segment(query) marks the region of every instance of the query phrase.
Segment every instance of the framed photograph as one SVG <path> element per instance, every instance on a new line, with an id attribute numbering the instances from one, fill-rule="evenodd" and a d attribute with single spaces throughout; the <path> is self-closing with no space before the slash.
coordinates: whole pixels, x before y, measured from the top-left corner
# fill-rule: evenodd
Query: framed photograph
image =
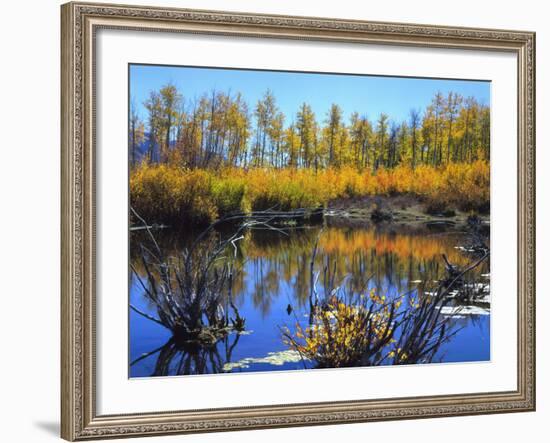
<path id="1" fill-rule="evenodd" d="M 72 440 L 526 411 L 535 409 L 535 34 L 530 32 L 98 4 L 76 2 L 62 5 L 62 438 Z"/>

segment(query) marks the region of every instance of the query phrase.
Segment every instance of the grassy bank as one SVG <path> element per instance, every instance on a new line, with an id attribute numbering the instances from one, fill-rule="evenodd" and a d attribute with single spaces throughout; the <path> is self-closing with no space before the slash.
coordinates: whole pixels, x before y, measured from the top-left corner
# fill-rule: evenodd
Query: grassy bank
<path id="1" fill-rule="evenodd" d="M 420 166 L 413 170 L 405 166 L 386 170 L 382 169 L 373 174 L 369 172 L 360 172 L 353 168 L 329 169 L 316 172 L 311 169 L 249 169 L 228 168 L 217 170 L 188 169 L 167 165 L 153 165 L 143 164 L 132 171 L 130 179 L 130 189 L 131 203 L 135 210 L 150 222 L 206 224 L 228 213 L 256 211 L 276 207 L 280 210 L 326 207 L 329 202 L 339 199 L 377 195 L 388 196 L 406 194 L 418 197 L 429 210 L 436 211 L 452 208 L 468 211 L 479 211 L 488 209 L 490 169 L 487 161 L 477 161 L 471 164 L 456 163 L 441 167 Z"/>

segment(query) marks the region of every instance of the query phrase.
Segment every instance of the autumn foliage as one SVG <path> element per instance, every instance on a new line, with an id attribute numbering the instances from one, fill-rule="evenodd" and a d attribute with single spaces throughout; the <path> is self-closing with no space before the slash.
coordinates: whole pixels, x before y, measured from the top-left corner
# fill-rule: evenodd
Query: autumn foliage
<path id="1" fill-rule="evenodd" d="M 324 305 L 314 310 L 311 324 L 304 328 L 297 322 L 294 336 L 288 329 L 283 331 L 284 341 L 291 349 L 297 351 L 302 357 L 315 361 L 318 368 L 337 367 L 348 367 L 378 364 L 386 358 L 395 356 L 395 351 L 390 348 L 395 341 L 393 335 L 395 331 L 395 325 L 393 321 L 402 301 L 401 297 L 395 300 L 387 301 L 385 296 L 379 296 L 373 288 L 370 293 L 361 295 L 361 301 L 356 304 L 347 304 L 334 296 Z"/>
<path id="2" fill-rule="evenodd" d="M 392 169 L 380 169 L 374 173 L 350 167 L 325 169 L 316 172 L 311 169 L 273 169 L 255 168 L 247 170 L 233 167 L 216 170 L 191 169 L 165 164 L 143 164 L 132 170 L 130 181 L 131 203 L 135 210 L 147 220 L 158 222 L 176 221 L 204 224 L 231 213 L 244 213 L 276 207 L 280 210 L 326 207 L 331 200 L 365 196 L 409 194 L 417 197 L 432 207 L 454 208 L 464 210 L 479 210 L 488 207 L 490 171 L 489 163 L 481 159 L 472 163 L 452 163 L 439 167 L 422 165 L 414 169 L 403 165 Z"/>

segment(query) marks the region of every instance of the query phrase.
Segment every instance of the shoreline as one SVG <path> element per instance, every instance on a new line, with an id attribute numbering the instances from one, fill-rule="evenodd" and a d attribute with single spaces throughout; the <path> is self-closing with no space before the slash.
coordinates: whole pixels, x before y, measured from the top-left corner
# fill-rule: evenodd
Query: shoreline
<path id="1" fill-rule="evenodd" d="M 330 202 L 324 210 L 324 218 L 332 222 L 344 222 L 355 225 L 368 224 L 409 224 L 438 225 L 456 226 L 466 224 L 470 216 L 476 216 L 483 225 L 489 226 L 490 220 L 490 214 L 485 214 L 474 211 L 462 211 L 456 208 L 448 207 L 438 212 L 428 213 L 427 204 L 414 195 L 404 194 L 399 194 L 392 196 L 371 196 L 334 200 Z"/>
<path id="2" fill-rule="evenodd" d="M 436 230 L 441 229 L 462 227 L 468 224 L 469 217 L 473 216 L 480 222 L 481 226 L 488 230 L 490 225 L 490 214 L 484 214 L 474 211 L 463 211 L 449 207 L 443 211 L 435 213 L 427 213 L 427 204 L 419 197 L 408 194 L 398 194 L 391 196 L 370 196 L 336 199 L 329 201 L 326 207 L 322 208 L 285 211 L 273 211 L 275 215 L 273 225 L 289 227 L 304 225 L 317 225 L 325 223 L 329 226 L 355 228 L 404 226 L 429 228 Z M 177 224 L 152 223 L 148 228 L 158 229 L 179 230 L 189 226 L 183 221 Z M 241 213 L 242 217 L 251 219 L 265 217 L 261 211 L 248 213 Z M 146 227 L 136 225 L 129 228 L 131 232 L 142 230 Z M 194 229 L 207 229 L 209 224 L 194 225 Z M 220 219 L 216 223 L 224 220 Z"/>

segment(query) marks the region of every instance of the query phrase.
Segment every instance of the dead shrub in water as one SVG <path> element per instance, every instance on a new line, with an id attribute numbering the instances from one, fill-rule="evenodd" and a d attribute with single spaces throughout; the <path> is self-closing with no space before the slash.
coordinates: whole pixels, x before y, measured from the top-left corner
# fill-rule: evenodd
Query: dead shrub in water
<path id="1" fill-rule="evenodd" d="M 220 373 L 226 372 L 225 365 L 231 361 L 233 352 L 239 341 L 241 335 L 238 334 L 233 337 L 225 336 L 220 340 L 221 344 L 204 344 L 193 342 L 182 341 L 175 337 L 171 337 L 163 346 L 142 355 L 130 363 L 130 366 L 134 366 L 141 361 L 158 353 L 153 371 L 148 375 L 153 376 L 186 375 L 195 374 Z"/>
<path id="2" fill-rule="evenodd" d="M 244 238 L 243 233 L 248 230 L 261 229 L 281 231 L 269 224 L 279 218 L 286 219 L 289 214 L 270 211 L 255 213 L 252 217 L 240 214 L 225 217 L 212 224 L 198 235 L 189 247 L 183 248 L 174 255 L 166 256 L 156 241 L 149 226 L 135 209 L 131 208 L 134 217 L 141 222 L 148 235 L 149 244 L 142 243 L 138 244 L 141 274 L 133 263 L 132 270 L 144 292 L 144 296 L 152 303 L 156 310 L 157 318 L 149 315 L 130 305 L 131 309 L 143 316 L 158 323 L 171 331 L 177 342 L 198 342 L 204 345 L 212 344 L 232 331 L 241 332 L 245 329 L 245 319 L 241 317 L 233 301 L 232 290 L 236 269 L 237 242 Z M 231 234 L 223 235 L 215 229 L 230 224 Z"/>
<path id="3" fill-rule="evenodd" d="M 227 249 L 241 238 L 242 231 L 247 227 L 243 223 L 234 234 L 223 239 L 210 228 L 203 232 L 191 246 L 182 250 L 177 256 L 165 257 L 149 229 L 150 245 L 140 244 L 140 260 L 145 275 L 144 279 L 132 264 L 132 270 L 143 290 L 145 296 L 156 309 L 157 317 L 153 317 L 130 305 L 131 309 L 169 329 L 178 341 L 214 343 L 233 329 L 238 331 L 244 329 L 244 320 L 233 303 L 231 291 L 234 268 L 233 261 L 227 258 Z M 134 215 L 146 224 L 134 210 Z"/>
<path id="4" fill-rule="evenodd" d="M 442 345 L 450 340 L 459 330 L 453 322 L 451 317 L 442 315 L 442 309 L 452 301 L 449 295 L 455 285 L 462 277 L 485 261 L 489 255 L 488 250 L 485 255 L 461 271 L 457 272 L 452 281 L 439 284 L 433 291 L 414 296 L 413 292 L 389 299 L 379 294 L 373 289 L 356 294 L 344 286 L 334 288 L 333 278 L 325 278 L 324 294 L 329 294 L 328 299 L 322 303 L 311 301 L 318 298 L 315 288 L 310 299 L 309 324 L 304 327 L 297 320 L 294 334 L 287 328 L 283 329 L 283 340 L 292 350 L 296 351 L 305 359 L 313 361 L 317 368 L 328 368 L 426 363 L 432 362 Z"/>

